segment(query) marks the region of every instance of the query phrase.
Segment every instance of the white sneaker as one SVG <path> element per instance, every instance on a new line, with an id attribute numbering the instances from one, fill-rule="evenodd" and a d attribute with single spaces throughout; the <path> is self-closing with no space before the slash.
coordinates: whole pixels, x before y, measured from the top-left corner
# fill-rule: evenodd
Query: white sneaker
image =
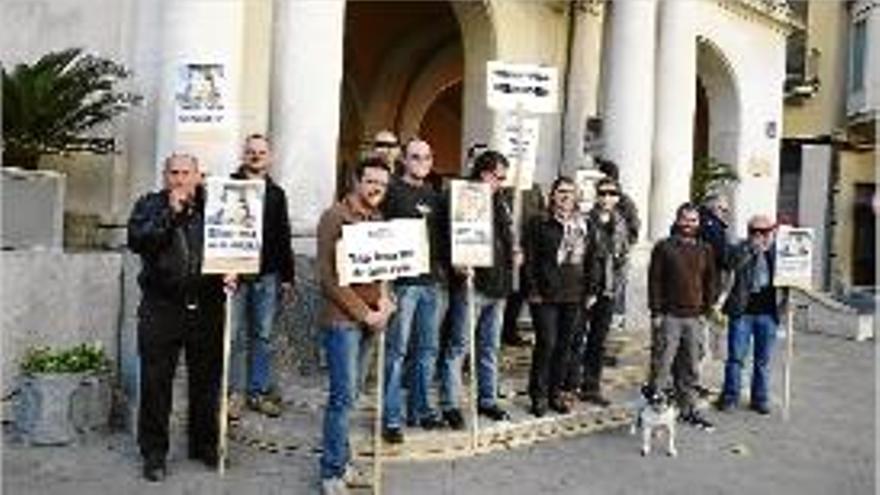
<path id="1" fill-rule="evenodd" d="M 366 469 L 351 462 L 345 466 L 346 467 L 342 477 L 347 486 L 354 487 L 368 487 L 372 486 L 371 473 Z"/>
<path id="2" fill-rule="evenodd" d="M 349 495 L 349 491 L 344 480 L 339 478 L 322 479 L 322 495 Z"/>

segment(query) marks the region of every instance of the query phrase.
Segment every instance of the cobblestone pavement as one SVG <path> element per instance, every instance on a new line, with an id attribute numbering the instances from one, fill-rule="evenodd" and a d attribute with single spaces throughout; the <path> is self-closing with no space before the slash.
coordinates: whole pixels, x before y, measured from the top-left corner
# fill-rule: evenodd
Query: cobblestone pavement
<path id="1" fill-rule="evenodd" d="M 776 403 L 772 416 L 762 417 L 745 409 L 731 413 L 709 412 L 719 427 L 713 434 L 681 428 L 678 436 L 679 458 L 668 458 L 658 452 L 647 458 L 639 457 L 637 440 L 620 426 L 577 438 L 559 439 L 471 458 L 425 462 L 396 461 L 385 466 L 384 494 L 663 494 L 667 493 L 722 494 L 870 494 L 875 492 L 875 348 L 873 342 L 863 343 L 805 333 L 796 340 L 792 417 L 789 423 L 782 422 Z M 140 465 L 132 437 L 123 433 L 84 436 L 74 447 L 28 447 L 13 442 L 10 434 L 4 434 L 2 490 L 9 494 L 316 494 L 317 436 L 320 422 L 321 378 L 308 383 L 298 382 L 299 391 L 283 390 L 289 411 L 278 421 L 249 416 L 233 433 L 232 464 L 224 479 L 196 463 L 186 459 L 179 421 L 169 463 L 170 475 L 162 485 L 152 485 L 140 480 Z M 781 359 L 777 359 L 774 380 L 775 396 L 780 397 Z M 717 363 L 709 369 L 710 383 L 717 385 L 719 367 Z M 356 421 L 364 431 L 368 424 L 368 409 Z M 523 384 L 513 381 L 506 387 L 513 396 Z M 512 407 L 521 409 L 524 398 L 514 397 Z M 627 394 L 619 390 L 614 398 L 625 401 Z"/>

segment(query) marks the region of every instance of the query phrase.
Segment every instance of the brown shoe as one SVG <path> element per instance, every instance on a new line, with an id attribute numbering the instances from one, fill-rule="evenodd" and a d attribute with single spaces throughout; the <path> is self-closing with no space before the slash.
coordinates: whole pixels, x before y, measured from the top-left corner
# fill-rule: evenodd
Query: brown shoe
<path id="1" fill-rule="evenodd" d="M 227 405 L 227 417 L 229 421 L 238 421 L 241 419 L 243 403 L 243 399 L 241 395 L 236 393 L 232 393 L 234 394 L 230 394 Z"/>
<path id="2" fill-rule="evenodd" d="M 269 417 L 276 417 L 280 416 L 282 412 L 282 408 L 280 404 L 271 400 L 265 395 L 256 395 L 248 398 L 247 404 L 250 409 L 261 413 Z"/>

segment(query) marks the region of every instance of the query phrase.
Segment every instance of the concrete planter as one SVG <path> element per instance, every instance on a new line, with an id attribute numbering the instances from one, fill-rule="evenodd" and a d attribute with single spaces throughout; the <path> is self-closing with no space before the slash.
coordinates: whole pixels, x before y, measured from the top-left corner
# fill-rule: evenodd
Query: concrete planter
<path id="1" fill-rule="evenodd" d="M 74 441 L 79 433 L 104 427 L 108 424 L 112 405 L 112 396 L 109 373 L 85 373 L 36 374 L 23 376 L 20 382 L 19 391 L 15 405 L 15 422 L 17 431 L 24 442 L 35 445 L 65 445 Z"/>

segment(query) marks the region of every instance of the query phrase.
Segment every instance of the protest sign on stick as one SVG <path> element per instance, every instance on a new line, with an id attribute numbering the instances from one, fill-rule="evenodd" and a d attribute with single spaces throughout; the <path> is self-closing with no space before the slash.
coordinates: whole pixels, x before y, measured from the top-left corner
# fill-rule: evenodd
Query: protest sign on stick
<path id="1" fill-rule="evenodd" d="M 493 216 L 492 193 L 489 184 L 462 180 L 452 180 L 450 187 L 451 200 L 450 212 L 452 255 L 452 265 L 459 267 L 487 267 L 493 265 Z"/>
<path id="2" fill-rule="evenodd" d="M 337 245 L 337 271 L 341 286 L 383 280 L 393 280 L 400 277 L 409 277 L 427 273 L 430 269 L 430 250 L 425 219 L 401 218 L 388 221 L 364 222 L 342 226 L 342 239 Z"/>
<path id="3" fill-rule="evenodd" d="M 204 238 L 203 273 L 224 274 L 253 274 L 259 272 L 262 240 L 263 206 L 265 194 L 265 182 L 261 180 L 240 180 L 221 178 L 207 178 L 206 183 L 206 199 L 204 215 Z M 224 475 L 228 452 L 227 423 L 228 399 L 228 373 L 231 345 L 232 293 L 227 287 L 222 344 L 222 359 L 219 408 L 217 420 L 219 425 L 218 440 L 218 473 Z"/>
<path id="4" fill-rule="evenodd" d="M 776 237 L 776 245 L 774 275 L 774 284 L 778 287 L 783 287 L 785 291 L 786 307 L 786 348 L 783 372 L 783 419 L 787 421 L 790 416 L 790 404 L 793 351 L 793 308 L 791 300 L 791 289 L 810 290 L 812 278 L 812 255 L 814 251 L 814 231 L 810 228 L 799 228 L 783 225 L 778 230 Z"/>

